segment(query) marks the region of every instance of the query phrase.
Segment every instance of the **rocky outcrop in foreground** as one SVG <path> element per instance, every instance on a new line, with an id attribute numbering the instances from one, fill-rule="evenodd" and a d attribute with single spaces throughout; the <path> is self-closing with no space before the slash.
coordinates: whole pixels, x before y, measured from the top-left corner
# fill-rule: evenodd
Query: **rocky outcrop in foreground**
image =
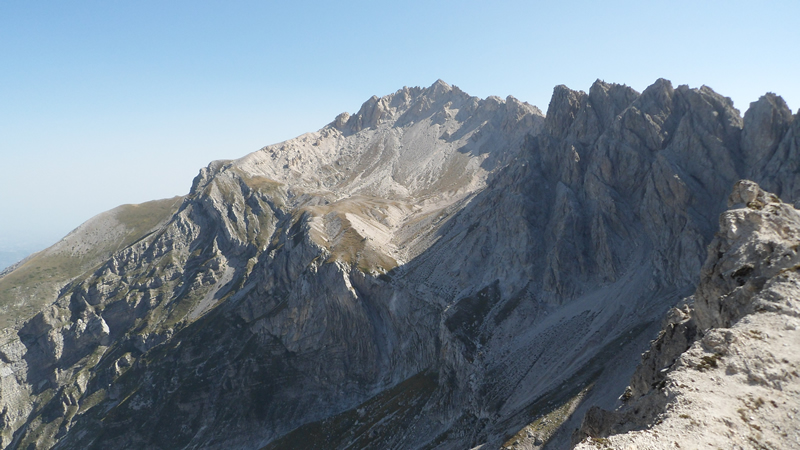
<path id="1" fill-rule="evenodd" d="M 587 414 L 575 438 L 584 440 L 575 448 L 585 450 L 599 448 L 639 448 L 662 449 L 687 448 L 744 448 L 777 449 L 800 448 L 800 309 L 800 212 L 750 181 L 739 181 L 729 199 L 729 210 L 720 215 L 720 229 L 710 246 L 697 291 L 679 308 L 673 309 L 663 330 L 645 355 L 624 396 L 624 406 L 613 412 L 593 408 Z"/>

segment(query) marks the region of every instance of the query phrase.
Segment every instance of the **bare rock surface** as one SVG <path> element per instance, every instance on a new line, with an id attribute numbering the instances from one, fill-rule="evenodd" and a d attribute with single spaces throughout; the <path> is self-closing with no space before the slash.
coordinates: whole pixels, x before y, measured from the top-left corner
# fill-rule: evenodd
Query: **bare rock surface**
<path id="1" fill-rule="evenodd" d="M 800 212 L 750 181 L 739 181 L 729 199 L 730 209 L 720 216 L 720 230 L 710 246 L 697 291 L 682 311 L 675 311 L 639 367 L 626 394 L 627 400 L 623 407 L 613 413 L 594 409 L 587 414 L 576 438 L 590 436 L 575 448 L 653 448 L 800 448 L 800 428 L 797 416 L 800 405 L 800 314 L 800 276 L 797 271 L 800 266 Z"/>
<path id="2" fill-rule="evenodd" d="M 199 172 L 188 194 L 168 215 L 79 274 L 58 278 L 61 287 L 4 330 L 0 348 L 2 448 L 466 448 L 477 447 L 564 448 L 589 406 L 612 407 L 651 338 L 665 312 L 693 290 L 731 186 L 748 175 L 793 193 L 796 173 L 783 170 L 774 178 L 769 165 L 791 164 L 796 147 L 793 121 L 775 97 L 757 103 L 755 112 L 743 120 L 730 101 L 707 87 L 692 89 L 661 79 L 641 93 L 623 85 L 595 81 L 588 93 L 557 86 L 546 117 L 535 107 L 510 97 L 477 99 L 439 80 L 428 88 L 408 88 L 366 101 L 355 114 L 344 113 L 320 130 L 261 149 L 234 161 L 215 161 Z M 99 232 L 99 242 L 117 242 L 112 221 L 86 224 L 87 236 Z M 770 198 L 743 191 L 742 202 L 771 204 Z M 774 150 L 755 157 L 764 142 L 777 142 Z M 0 278 L 0 283 L 20 274 L 18 267 Z M 72 252 L 91 248 L 88 236 Z M 507 441 L 525 428 L 525 438 Z M 709 313 L 708 320 L 728 320 Z"/>

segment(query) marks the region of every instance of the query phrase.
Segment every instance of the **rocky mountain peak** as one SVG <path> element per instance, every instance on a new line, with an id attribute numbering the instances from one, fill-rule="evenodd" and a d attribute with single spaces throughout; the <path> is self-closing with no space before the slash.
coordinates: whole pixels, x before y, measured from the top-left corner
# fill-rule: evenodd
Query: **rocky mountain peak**
<path id="1" fill-rule="evenodd" d="M 332 126 L 337 129 L 341 131 L 342 131 L 350 118 L 350 114 L 347 112 L 343 112 L 336 116 L 336 117 L 332 123 Z"/>
<path id="2" fill-rule="evenodd" d="M 412 114 L 422 114 L 434 107 L 441 107 L 447 104 L 460 103 L 470 97 L 459 89 L 450 85 L 439 79 L 427 88 L 410 88 L 406 87 L 383 97 L 373 96 L 362 105 L 359 111 L 347 120 L 346 124 L 348 132 L 357 132 L 367 128 L 374 128 L 382 123 L 392 123 L 410 110 Z M 334 122 L 333 126 L 345 132 L 343 127 Z"/>
<path id="3" fill-rule="evenodd" d="M 430 98 L 434 100 L 454 90 L 449 84 L 438 78 L 430 87 L 426 89 L 426 95 Z"/>
<path id="4" fill-rule="evenodd" d="M 635 104 L 644 112 L 651 114 L 650 107 L 655 107 L 661 110 L 669 109 L 673 100 L 675 91 L 671 81 L 663 78 L 659 78 L 651 85 L 644 90 Z"/>
<path id="5" fill-rule="evenodd" d="M 791 110 L 782 98 L 772 93 L 768 93 L 755 102 L 752 102 L 743 119 L 742 148 L 747 158 L 747 165 L 757 165 L 769 159 L 775 152 L 781 140 L 786 133 L 794 120 Z"/>
<path id="6" fill-rule="evenodd" d="M 485 118 L 502 108 L 501 122 L 516 122 L 528 115 L 544 117 L 540 109 L 525 102 L 521 102 L 509 95 L 505 100 L 495 96 L 490 96 L 483 100 L 476 97 L 471 97 L 456 86 L 452 86 L 441 80 L 437 81 L 427 88 L 411 88 L 405 87 L 392 94 L 381 97 L 373 96 L 362 105 L 358 112 L 346 118 L 340 114 L 330 126 L 347 134 L 356 133 L 365 129 L 375 129 L 381 124 L 406 126 L 432 116 L 439 120 L 444 120 L 448 114 L 458 115 L 458 120 L 464 120 L 475 113 Z"/>
<path id="7" fill-rule="evenodd" d="M 330 124 L 317 132 L 268 147 L 234 162 L 232 166 L 248 174 L 302 187 L 305 192 L 327 192 L 337 197 L 355 194 L 418 201 L 433 197 L 450 202 L 483 187 L 487 175 L 504 162 L 516 157 L 525 136 L 538 134 L 544 120 L 538 108 L 510 97 L 505 100 L 492 97 L 483 100 L 469 95 L 457 88 L 439 80 L 428 88 L 406 87 L 383 97 L 373 96 L 353 115 L 341 114 Z M 449 186 L 443 192 L 436 186 Z"/>
<path id="8" fill-rule="evenodd" d="M 608 127 L 617 115 L 630 105 L 639 95 L 639 93 L 627 85 L 613 84 L 607 83 L 598 79 L 593 84 L 589 91 L 589 98 L 592 108 L 597 115 L 603 127 Z"/>
<path id="9" fill-rule="evenodd" d="M 545 119 L 545 129 L 551 135 L 557 138 L 562 138 L 574 121 L 587 95 L 582 91 L 574 91 L 563 85 L 558 85 L 554 89 L 547 111 Z"/>

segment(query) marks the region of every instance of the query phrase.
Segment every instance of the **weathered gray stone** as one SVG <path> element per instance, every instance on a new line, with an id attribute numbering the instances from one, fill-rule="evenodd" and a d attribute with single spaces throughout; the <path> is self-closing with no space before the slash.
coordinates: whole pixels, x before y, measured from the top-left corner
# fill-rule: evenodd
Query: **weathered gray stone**
<path id="1" fill-rule="evenodd" d="M 791 416 L 798 406 L 798 399 L 791 387 L 800 385 L 800 378 L 792 369 L 798 361 L 795 345 L 800 341 L 797 325 L 800 312 L 797 268 L 800 262 L 796 249 L 800 244 L 800 212 L 749 180 L 736 182 L 729 199 L 731 209 L 720 215 L 720 230 L 709 247 L 699 286 L 691 300 L 680 310 L 674 308 L 664 327 L 637 369 L 625 394 L 625 405 L 616 411 L 590 410 L 572 439 L 579 449 L 594 448 L 590 439 L 602 438 L 612 448 L 673 448 L 676 441 L 681 446 L 714 446 L 733 448 L 758 442 L 787 442 L 800 434 L 800 427 Z M 702 421 L 703 426 L 685 428 L 679 424 L 686 421 Z M 758 411 L 767 400 L 771 403 L 769 411 Z M 653 435 L 639 432 L 644 428 L 653 429 Z"/>
<path id="2" fill-rule="evenodd" d="M 588 94 L 557 86 L 546 119 L 537 108 L 510 97 L 478 99 L 440 81 L 427 88 L 404 88 L 391 95 L 368 100 L 355 115 L 341 115 L 323 129 L 255 152 L 235 161 L 214 161 L 195 178 L 190 193 L 169 218 L 60 290 L 59 298 L 2 343 L 0 403 L 6 409 L 3 447 L 83 448 L 90 436 L 98 446 L 167 448 L 291 446 L 325 428 L 325 447 L 421 447 L 435 442 L 453 449 L 498 444 L 532 420 L 584 392 L 576 417 L 593 404 L 610 408 L 618 395 L 611 387 L 633 372 L 638 353 L 650 338 L 648 326 L 694 287 L 731 185 L 759 167 L 791 162 L 796 149 L 794 127 L 783 114 L 772 121 L 755 119 L 780 106 L 777 100 L 760 107 L 744 124 L 729 100 L 707 88 L 691 89 L 659 80 L 640 95 L 626 86 L 595 81 Z M 663 338 L 686 346 L 707 324 L 728 322 L 747 308 L 689 323 L 678 311 Z M 746 183 L 739 183 L 733 200 L 750 208 L 738 214 L 744 226 L 725 229 L 733 237 L 774 202 Z M 630 394 L 641 398 L 674 357 L 671 349 L 653 357 Z M 567 445 L 572 419 L 548 437 L 545 445 Z M 769 158 L 750 155 L 765 141 L 779 142 Z M 774 181 L 792 191 L 795 175 L 784 171 Z M 738 267 L 731 266 L 725 282 L 736 284 Z"/>

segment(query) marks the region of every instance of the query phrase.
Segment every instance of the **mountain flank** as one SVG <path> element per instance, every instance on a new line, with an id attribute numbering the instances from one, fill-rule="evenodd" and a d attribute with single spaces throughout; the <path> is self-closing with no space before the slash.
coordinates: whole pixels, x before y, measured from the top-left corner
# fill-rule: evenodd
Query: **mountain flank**
<path id="1" fill-rule="evenodd" d="M 494 448 L 568 448 L 589 407 L 614 408 L 666 313 L 696 289 L 732 185 L 749 177 L 790 204 L 798 201 L 799 122 L 780 97 L 767 93 L 742 116 L 729 99 L 706 87 L 693 89 L 661 79 L 640 93 L 627 86 L 596 81 L 587 92 L 556 86 L 547 113 L 512 97 L 479 99 L 439 80 L 428 88 L 408 88 L 366 101 L 356 114 L 343 113 L 319 131 L 263 148 L 234 161 L 216 161 L 200 171 L 187 196 L 94 219 L 75 231 L 64 266 L 48 286 L 19 274 L 45 275 L 31 260 L 1 275 L 2 308 L 10 312 L 0 342 L 0 440 L 3 448 Z M 58 244 L 42 255 L 61 255 Z M 46 288 L 26 300 L 33 286 Z"/>
<path id="2" fill-rule="evenodd" d="M 0 272 L 0 328 L 7 328 L 30 317 L 53 300 L 66 281 L 86 273 L 107 260 L 115 252 L 140 239 L 175 213 L 183 197 L 177 197 L 172 199 L 157 200 L 138 205 L 123 205 L 92 218 L 70 233 L 57 243 L 45 250 L 32 255 Z"/>

